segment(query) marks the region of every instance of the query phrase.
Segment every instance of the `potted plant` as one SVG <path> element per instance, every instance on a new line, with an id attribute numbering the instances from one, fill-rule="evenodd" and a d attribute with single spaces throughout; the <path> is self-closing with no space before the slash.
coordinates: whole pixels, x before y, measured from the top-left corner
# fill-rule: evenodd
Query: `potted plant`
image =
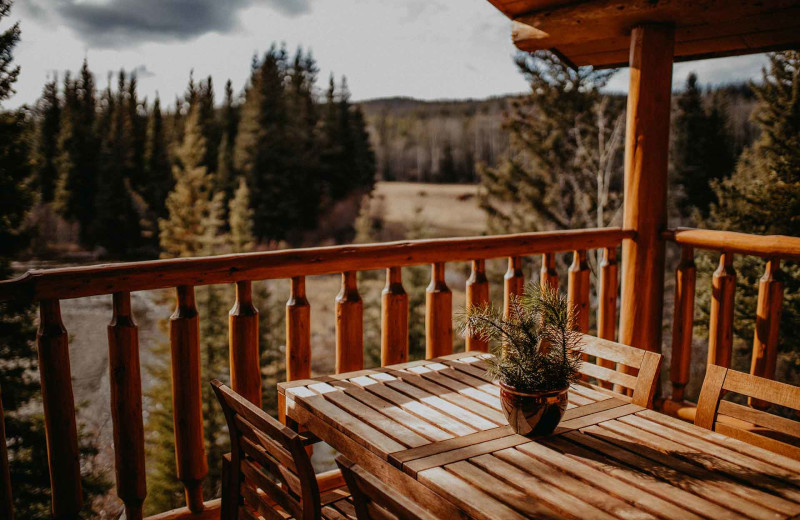
<path id="1" fill-rule="evenodd" d="M 493 357 L 486 359 L 489 365 L 488 374 L 498 381 L 501 388 L 501 404 L 507 420 L 516 433 L 528 436 L 540 436 L 552 433 L 560 421 L 566 408 L 569 386 L 578 380 L 582 335 L 575 328 L 574 317 L 566 298 L 556 289 L 529 282 L 523 295 L 511 299 L 509 316 L 505 318 L 502 311 L 489 304 L 470 308 L 462 317 L 461 322 L 463 334 L 475 335 L 491 342 Z"/>

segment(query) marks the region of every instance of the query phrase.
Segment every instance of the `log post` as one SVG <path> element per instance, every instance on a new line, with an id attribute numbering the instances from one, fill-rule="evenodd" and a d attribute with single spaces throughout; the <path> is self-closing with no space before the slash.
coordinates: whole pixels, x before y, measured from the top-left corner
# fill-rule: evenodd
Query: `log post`
<path id="1" fill-rule="evenodd" d="M 509 319 L 511 315 L 512 300 L 516 297 L 521 297 L 524 291 L 524 275 L 522 269 L 522 257 L 508 257 L 508 268 L 504 276 L 504 315 L 505 319 Z"/>
<path id="2" fill-rule="evenodd" d="M 310 378 L 311 374 L 310 321 L 310 305 L 306 297 L 305 282 L 305 277 L 300 276 L 291 278 L 290 296 L 286 306 L 286 375 L 287 381 Z"/>
<path id="3" fill-rule="evenodd" d="M 485 260 L 473 260 L 471 274 L 466 283 L 466 307 L 467 311 L 475 307 L 479 307 L 485 305 L 490 302 L 489 289 L 489 283 L 486 275 L 485 266 Z M 467 351 L 473 351 L 488 352 L 489 348 L 488 341 L 478 336 L 468 335 L 465 339 Z"/>
<path id="4" fill-rule="evenodd" d="M 349 372 L 363 369 L 364 356 L 363 349 L 363 302 L 358 292 L 356 271 L 347 271 L 342 274 L 342 284 L 341 289 L 336 298 L 336 357 L 335 364 L 337 373 Z"/>
<path id="5" fill-rule="evenodd" d="M 389 267 L 386 273 L 386 284 L 382 292 L 381 356 L 381 366 L 403 363 L 408 361 L 409 349 L 409 331 L 408 327 L 409 311 L 409 298 L 403 287 L 402 280 L 402 269 L 398 267 Z"/>
<path id="6" fill-rule="evenodd" d="M 252 300 L 252 285 L 250 281 L 239 281 L 236 285 L 236 299 L 232 308 L 229 312 L 229 361 L 232 389 L 260 408 L 262 403 L 261 388 L 261 377 L 259 355 L 259 313 Z"/>
<path id="7" fill-rule="evenodd" d="M 696 269 L 693 250 L 692 246 L 683 246 L 681 253 L 681 259 L 676 271 L 673 322 L 673 328 L 670 375 L 672 386 L 671 400 L 678 402 L 682 402 L 684 398 L 684 390 L 689 380 L 691 363 L 691 354 L 694 319 L 694 307 L 696 280 Z"/>
<path id="8" fill-rule="evenodd" d="M 734 301 L 735 297 L 736 275 L 732 265 L 734 256 L 730 253 L 722 252 L 720 256 L 719 265 L 712 278 L 712 296 L 710 308 L 709 342 L 708 349 L 708 363 L 730 368 L 732 354 Z"/>
<path id="9" fill-rule="evenodd" d="M 568 276 L 568 302 L 571 312 L 575 312 L 575 323 L 577 330 L 587 334 L 589 330 L 590 307 L 589 303 L 590 287 L 590 272 L 587 260 L 586 250 L 576 250 L 573 255 L 573 261 L 569 269 Z"/>
<path id="10" fill-rule="evenodd" d="M 616 247 L 604 248 L 603 258 L 600 264 L 600 280 L 598 294 L 597 319 L 598 337 L 612 341 L 616 339 L 617 310 L 618 294 L 618 264 Z M 617 363 L 604 359 L 598 359 L 598 365 L 615 370 Z M 601 380 L 600 385 L 607 388 L 614 386 L 607 382 Z"/>
<path id="11" fill-rule="evenodd" d="M 173 419 L 174 423 L 177 477 L 184 484 L 187 506 L 194 513 L 200 512 L 204 509 L 203 500 L 202 481 L 208 473 L 208 467 L 204 446 L 201 383 L 199 330 L 199 319 L 195 301 L 194 286 L 178 286 L 177 291 L 177 306 L 170 320 L 170 339 L 172 363 Z"/>
<path id="12" fill-rule="evenodd" d="M 124 502 L 126 519 L 141 520 L 143 516 L 142 506 L 146 495 L 144 428 L 143 423 L 138 328 L 132 316 L 130 292 L 119 292 L 112 295 L 113 311 L 112 319 L 107 328 L 109 348 L 110 397 L 113 431 L 117 496 Z"/>
<path id="13" fill-rule="evenodd" d="M 60 305 L 59 300 L 45 300 L 40 302 L 40 322 L 37 334 L 37 346 L 42 397 L 44 412 L 51 491 L 51 506 L 53 518 L 57 520 L 78 519 L 83 503 L 81 484 L 80 463 L 68 344 L 68 335 L 61 318 Z"/>
<path id="14" fill-rule="evenodd" d="M 670 122 L 672 69 L 674 45 L 674 27 L 667 25 L 649 24 L 636 27 L 632 30 L 630 50 L 630 77 L 627 108 L 624 187 L 624 205 L 623 228 L 637 232 L 635 237 L 623 240 L 619 342 L 654 352 L 661 351 L 662 306 L 663 300 L 664 243 L 660 235 L 667 225 L 667 175 Z"/>
<path id="15" fill-rule="evenodd" d="M 756 320 L 751 367 L 751 374 L 769 379 L 774 379 L 776 369 L 780 319 L 782 307 L 784 286 L 781 276 L 780 259 L 767 259 L 765 271 L 759 283 L 759 290 L 757 303 Z M 768 407 L 768 403 L 751 397 L 748 404 L 755 408 L 764 409 Z"/>
<path id="16" fill-rule="evenodd" d="M 8 453 L 7 448 L 3 408 L 2 403 L 2 396 L 0 392 L 0 489 L 0 517 L 10 520 L 14 520 L 13 499 L 10 475 Z"/>
<path id="17" fill-rule="evenodd" d="M 548 286 L 555 289 L 558 289 L 559 284 L 555 261 L 555 253 L 546 253 L 542 255 L 542 265 L 540 273 L 540 283 L 543 287 Z"/>
<path id="18" fill-rule="evenodd" d="M 426 358 L 430 359 L 436 357 L 451 354 L 453 349 L 452 304 L 452 294 L 445 281 L 445 263 L 433 263 L 431 281 L 426 291 Z"/>

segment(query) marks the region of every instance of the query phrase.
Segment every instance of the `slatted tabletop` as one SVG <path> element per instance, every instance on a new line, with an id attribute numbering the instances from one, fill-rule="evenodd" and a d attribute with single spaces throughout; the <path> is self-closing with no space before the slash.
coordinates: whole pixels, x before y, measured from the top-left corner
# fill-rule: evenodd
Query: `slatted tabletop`
<path id="1" fill-rule="evenodd" d="M 436 359 L 280 384 L 287 415 L 382 480 L 444 518 L 510 519 L 545 518 L 650 519 L 655 518 L 771 519 L 800 517 L 800 462 L 758 448 L 630 403 L 625 397 L 592 385 L 577 385 L 570 389 L 568 410 L 552 436 L 533 440 L 512 433 L 500 409 L 499 388 L 485 376 L 485 361 L 469 352 Z"/>

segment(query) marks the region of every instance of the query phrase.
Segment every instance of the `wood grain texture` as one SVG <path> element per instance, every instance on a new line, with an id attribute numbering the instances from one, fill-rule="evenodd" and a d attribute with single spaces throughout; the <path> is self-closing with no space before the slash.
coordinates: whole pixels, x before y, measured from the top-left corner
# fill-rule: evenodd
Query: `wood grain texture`
<path id="1" fill-rule="evenodd" d="M 589 302 L 590 288 L 590 272 L 587 259 L 586 250 L 580 249 L 573 252 L 573 259 L 568 272 L 568 304 L 572 313 L 573 311 L 577 330 L 585 333 L 589 332 L 590 312 Z"/>
<path id="2" fill-rule="evenodd" d="M 627 112 L 625 158 L 624 228 L 636 231 L 635 238 L 623 240 L 621 294 L 622 305 L 619 332 L 620 343 L 656 352 L 660 351 L 662 306 L 663 297 L 664 243 L 660 235 L 667 223 L 666 202 L 671 89 L 674 30 L 667 26 L 645 25 L 634 28 L 631 34 L 630 53 L 630 77 Z"/>
<path id="3" fill-rule="evenodd" d="M 486 275 L 485 264 L 485 260 L 473 260 L 471 263 L 471 273 L 466 283 L 466 311 L 485 305 L 490 302 L 489 289 L 489 283 Z M 474 335 L 470 334 L 465 338 L 466 350 L 471 351 L 488 352 L 489 348 L 489 342 L 478 335 Z"/>
<path id="4" fill-rule="evenodd" d="M 425 322 L 426 338 L 426 359 L 451 354 L 453 347 L 452 300 L 452 294 L 445 281 L 445 263 L 433 263 L 431 270 L 431 281 L 426 290 L 426 318 Z"/>
<path id="5" fill-rule="evenodd" d="M 694 320 L 694 307 L 696 280 L 696 269 L 693 250 L 692 246 L 683 246 L 681 254 L 681 259 L 676 271 L 672 338 L 670 379 L 672 384 L 672 400 L 679 402 L 683 400 L 685 386 L 689 381 L 691 361 L 691 354 Z"/>
<path id="6" fill-rule="evenodd" d="M 618 270 L 617 247 L 603 249 L 603 258 L 600 264 L 600 278 L 598 290 L 597 321 L 597 336 L 601 338 L 614 341 L 616 337 L 618 293 L 619 289 L 618 282 Z M 601 366 L 612 369 L 616 368 L 613 362 L 600 358 L 597 363 Z M 607 389 L 613 387 L 610 383 L 604 382 L 600 384 Z"/>
<path id="7" fill-rule="evenodd" d="M 733 254 L 723 252 L 720 256 L 719 265 L 712 278 L 712 290 L 710 311 L 708 357 L 708 363 L 726 367 L 730 367 L 732 354 L 734 305 L 736 282 L 736 273 L 733 267 Z"/>
<path id="8" fill-rule="evenodd" d="M 252 283 L 248 281 L 241 281 L 236 283 L 236 297 L 234 305 L 229 314 L 229 362 L 232 388 L 255 405 L 260 407 L 262 398 L 261 387 L 261 376 L 259 354 L 259 313 L 252 300 Z"/>
<path id="9" fill-rule="evenodd" d="M 336 373 L 348 372 L 362 369 L 364 360 L 363 343 L 363 303 L 357 288 L 357 271 L 347 271 L 342 274 L 342 285 L 335 302 L 336 314 L 336 348 L 335 365 Z"/>
<path id="10" fill-rule="evenodd" d="M 114 293 L 113 298 L 113 317 L 107 328 L 109 347 L 110 400 L 113 429 L 116 485 L 116 493 L 125 505 L 126 518 L 141 520 L 143 514 L 142 505 L 147 493 L 145 470 L 145 453 L 138 329 L 132 314 L 130 293 Z"/>
<path id="11" fill-rule="evenodd" d="M 682 245 L 687 245 L 699 249 L 718 251 L 723 251 L 767 258 L 794 260 L 800 260 L 800 238 L 781 235 L 756 235 L 736 232 L 685 228 L 670 229 L 663 233 L 664 238 Z"/>
<path id="12" fill-rule="evenodd" d="M 555 255 L 552 253 L 544 253 L 542 256 L 542 264 L 540 272 L 540 284 L 543 286 L 547 285 L 557 290 L 559 285 L 558 274 L 556 268 Z"/>
<path id="13" fill-rule="evenodd" d="M 244 280 L 276 279 L 339 273 L 351 270 L 367 270 L 382 269 L 392 266 L 402 267 L 430 263 L 464 261 L 565 251 L 581 248 L 591 249 L 618 245 L 623 238 L 633 236 L 633 232 L 615 228 L 552 231 L 483 237 L 451 238 L 285 250 L 192 258 L 185 258 L 30 271 L 16 279 L 0 282 L 0 300 L 22 300 L 65 299 L 124 291 L 136 291 L 175 287 L 181 285 L 201 285 L 231 283 Z"/>
<path id="14" fill-rule="evenodd" d="M 509 319 L 511 315 L 511 308 L 512 298 L 521 297 L 524 291 L 524 275 L 522 269 L 522 257 L 510 257 L 508 260 L 508 267 L 504 277 L 504 318 Z"/>
<path id="15" fill-rule="evenodd" d="M 177 476 L 184 485 L 186 494 L 187 506 L 193 512 L 203 511 L 203 500 L 202 481 L 208 473 L 208 466 L 205 454 L 201 391 L 199 320 L 195 299 L 194 286 L 178 286 L 176 308 L 170 319 L 170 336 L 172 383 L 173 415 Z"/>
<path id="16" fill-rule="evenodd" d="M 45 426 L 51 490 L 51 508 L 53 517 L 57 520 L 66 519 L 77 519 L 83 505 L 80 471 L 80 457 L 78 447 L 74 400 L 72 386 L 67 332 L 62 322 L 59 300 L 45 300 L 40 303 L 40 320 L 37 336 L 37 346 L 42 396 L 45 418 Z"/>
<path id="17" fill-rule="evenodd" d="M 777 354 L 784 285 L 781 278 L 780 260 L 772 259 L 767 261 L 764 273 L 759 282 L 759 288 L 756 312 L 756 320 L 750 374 L 774 380 L 777 361 Z M 767 403 L 751 398 L 748 403 L 755 408 L 763 409 L 767 408 Z"/>
<path id="18" fill-rule="evenodd" d="M 389 267 L 386 272 L 386 284 L 382 292 L 381 335 L 381 366 L 391 365 L 408 361 L 409 343 L 409 298 L 403 287 L 402 280 L 402 269 L 398 267 Z"/>
<path id="19" fill-rule="evenodd" d="M 311 308 L 306 296 L 305 283 L 305 277 L 300 276 L 291 278 L 290 295 L 286 305 L 286 373 L 287 381 L 291 381 L 309 378 L 311 374 L 311 355 L 310 338 L 311 334 L 310 321 Z"/>

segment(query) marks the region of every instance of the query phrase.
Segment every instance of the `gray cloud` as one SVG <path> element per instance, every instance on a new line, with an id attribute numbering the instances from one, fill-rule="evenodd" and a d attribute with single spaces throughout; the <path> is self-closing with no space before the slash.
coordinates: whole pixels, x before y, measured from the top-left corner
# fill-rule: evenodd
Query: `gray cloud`
<path id="1" fill-rule="evenodd" d="M 62 23 L 73 29 L 80 38 L 91 45 L 99 47 L 121 47 L 149 41 L 178 40 L 188 40 L 210 32 L 227 33 L 239 28 L 238 15 L 240 10 L 255 4 L 265 4 L 288 16 L 296 16 L 309 12 L 311 0 L 107 0 L 103 3 L 89 2 L 77 0 L 29 0 L 25 2 L 29 13 L 39 18 L 45 18 Z"/>

